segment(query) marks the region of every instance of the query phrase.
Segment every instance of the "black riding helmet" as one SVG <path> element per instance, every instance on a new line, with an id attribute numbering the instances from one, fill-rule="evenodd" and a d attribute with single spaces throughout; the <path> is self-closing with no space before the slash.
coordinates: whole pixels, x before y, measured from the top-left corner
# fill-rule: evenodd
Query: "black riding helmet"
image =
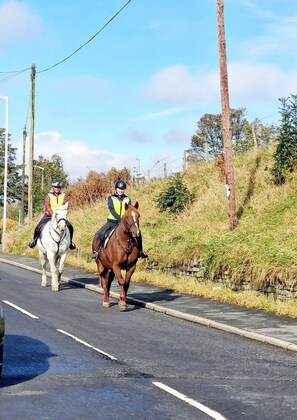
<path id="1" fill-rule="evenodd" d="M 52 182 L 52 187 L 59 188 L 63 187 L 62 186 L 61 182 L 56 180 Z"/>
<path id="2" fill-rule="evenodd" d="M 115 184 L 115 189 L 120 188 L 118 189 L 123 189 L 123 190 L 127 188 L 126 183 L 122 180 L 117 180 Z"/>

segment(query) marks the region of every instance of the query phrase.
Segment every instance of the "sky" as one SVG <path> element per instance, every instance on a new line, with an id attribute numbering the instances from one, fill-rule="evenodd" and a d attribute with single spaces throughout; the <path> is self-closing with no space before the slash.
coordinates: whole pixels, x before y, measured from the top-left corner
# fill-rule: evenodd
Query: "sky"
<path id="1" fill-rule="evenodd" d="M 34 159 L 41 155 L 49 159 L 55 152 L 61 156 L 71 181 L 86 177 L 89 171 L 106 172 L 113 167 L 120 169 L 126 167 L 139 176 L 159 176 L 163 174 L 165 164 L 168 174 L 181 170 L 184 153 L 190 147 L 191 139 L 197 128 L 197 121 L 206 113 L 221 114 L 216 4 L 216 0 L 20 0 L 0 2 L 0 95 L 9 97 L 9 130 L 12 146 L 17 148 L 17 159 L 20 164 L 22 159 L 23 126 L 27 126 L 28 135 L 26 147 L 27 158 L 29 149 L 30 115 L 29 109 L 31 64 L 36 64 L 35 104 Z M 297 93 L 297 0 L 224 0 L 224 10 L 230 107 L 245 107 L 248 121 L 259 118 L 265 123 L 280 123 L 279 99 Z M 0 127 L 5 127 L 5 101 L 0 99 Z"/>

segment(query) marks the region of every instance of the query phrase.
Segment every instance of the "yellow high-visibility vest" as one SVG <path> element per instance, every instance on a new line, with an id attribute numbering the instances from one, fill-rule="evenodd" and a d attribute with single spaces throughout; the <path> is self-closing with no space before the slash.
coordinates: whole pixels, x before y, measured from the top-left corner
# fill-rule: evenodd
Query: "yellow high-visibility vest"
<path id="1" fill-rule="evenodd" d="M 54 212 L 57 205 L 63 205 L 64 203 L 65 192 L 58 195 L 55 195 L 51 193 L 48 193 L 48 195 L 50 199 L 50 207 L 52 212 Z"/>
<path id="2" fill-rule="evenodd" d="M 129 197 L 125 197 L 123 200 L 119 200 L 116 196 L 111 196 L 112 200 L 115 211 L 121 218 L 124 213 L 125 213 L 125 205 L 126 203 L 129 204 L 130 199 Z M 110 213 L 109 212 L 108 219 L 111 220 L 118 220 Z"/>

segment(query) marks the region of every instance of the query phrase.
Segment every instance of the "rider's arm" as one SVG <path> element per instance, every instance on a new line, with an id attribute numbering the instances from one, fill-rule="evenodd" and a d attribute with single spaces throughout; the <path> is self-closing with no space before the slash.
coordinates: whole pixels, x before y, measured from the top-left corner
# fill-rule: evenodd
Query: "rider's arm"
<path id="1" fill-rule="evenodd" d="M 64 197 L 63 204 L 64 204 L 68 203 L 69 199 L 68 201 L 68 197 L 66 194 Z"/>
<path id="2" fill-rule="evenodd" d="M 119 221 L 120 219 L 120 215 L 115 211 L 113 201 L 111 196 L 109 196 L 108 199 L 108 208 L 111 214 Z"/>
<path id="3" fill-rule="evenodd" d="M 50 207 L 50 199 L 48 195 L 48 193 L 45 197 L 44 204 L 45 209 L 45 213 L 46 215 L 50 216 L 52 215 L 52 211 Z"/>

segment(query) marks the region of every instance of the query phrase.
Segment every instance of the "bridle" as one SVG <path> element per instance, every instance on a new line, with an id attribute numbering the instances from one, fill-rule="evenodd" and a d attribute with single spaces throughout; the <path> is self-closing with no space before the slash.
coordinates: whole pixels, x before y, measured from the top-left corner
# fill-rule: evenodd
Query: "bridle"
<path id="1" fill-rule="evenodd" d="M 59 245 L 63 240 L 66 236 L 66 232 L 67 222 L 66 218 L 63 217 L 58 219 L 57 214 L 58 213 L 55 213 L 55 217 L 56 227 L 53 227 L 52 223 L 50 223 L 50 225 L 49 232 L 52 239 L 58 246 L 58 247 L 57 254 L 59 250 Z M 65 228 L 62 232 L 59 228 L 59 225 L 61 221 L 65 221 Z M 52 231 L 58 235 L 59 239 L 60 240 L 56 240 L 53 235 L 52 232 Z"/>
<path id="2" fill-rule="evenodd" d="M 133 219 L 131 223 L 128 222 L 128 217 L 126 216 L 123 223 L 125 227 L 125 229 L 119 224 L 116 229 L 115 232 L 115 237 L 120 247 L 124 250 L 127 257 L 131 253 L 133 248 L 136 243 L 137 245 L 137 238 L 140 234 L 139 224 L 136 216 L 134 212 L 131 213 L 132 219 Z M 121 227 L 122 232 L 128 237 L 127 239 L 128 247 L 126 250 L 120 241 L 117 235 L 117 229 L 120 229 Z M 136 238 L 133 234 L 132 227 L 135 226 L 136 228 L 137 233 Z"/>
<path id="3" fill-rule="evenodd" d="M 133 220 L 132 221 L 130 224 L 128 221 L 128 217 L 125 217 L 125 226 L 127 230 L 121 229 L 125 232 L 123 233 L 127 233 L 134 237 L 133 233 L 132 228 L 134 225 L 136 227 L 136 231 L 137 233 L 136 237 L 138 237 L 140 233 L 139 224 L 139 223 L 136 216 L 134 212 L 131 212 L 131 216 Z"/>

